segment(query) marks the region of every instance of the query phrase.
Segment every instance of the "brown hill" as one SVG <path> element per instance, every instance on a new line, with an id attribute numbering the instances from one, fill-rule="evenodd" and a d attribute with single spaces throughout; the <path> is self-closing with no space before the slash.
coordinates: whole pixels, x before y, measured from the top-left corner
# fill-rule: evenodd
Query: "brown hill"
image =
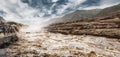
<path id="1" fill-rule="evenodd" d="M 117 15 L 115 14 L 120 14 L 120 4 L 117 4 L 119 5 L 115 5 L 107 8 L 102 9 L 98 9 L 86 10 L 76 10 L 76 11 L 65 15 L 65 16 L 58 18 L 53 19 L 52 18 L 51 23 L 60 23 L 72 21 L 79 20 L 83 20 L 83 18 L 86 22 L 87 21 L 90 19 L 90 20 L 93 19 L 91 20 L 96 19 L 110 17 L 111 15 L 111 18 L 114 14 Z"/>
<path id="2" fill-rule="evenodd" d="M 114 15 L 105 17 L 100 17 L 102 18 L 99 17 L 98 19 L 94 19 L 82 20 L 70 21 L 72 22 L 59 23 L 53 24 L 48 27 L 49 28 L 48 31 L 55 33 L 69 34 L 82 35 L 94 35 L 99 36 L 112 37 L 119 38 L 120 36 L 120 14 L 118 14 L 114 13 Z"/>
<path id="3" fill-rule="evenodd" d="M 111 7 L 106 8 L 100 11 L 96 16 L 105 16 L 114 15 L 112 14 L 118 11 L 120 11 L 120 4 L 116 5 L 115 5 Z"/>

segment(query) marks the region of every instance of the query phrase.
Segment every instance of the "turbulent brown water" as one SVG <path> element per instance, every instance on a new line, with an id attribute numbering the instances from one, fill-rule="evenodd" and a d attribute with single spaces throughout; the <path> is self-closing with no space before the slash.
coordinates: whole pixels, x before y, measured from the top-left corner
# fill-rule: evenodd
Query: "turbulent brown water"
<path id="1" fill-rule="evenodd" d="M 65 35 L 56 33 L 55 35 L 55 33 L 51 33 L 44 30 L 42 30 L 38 32 L 21 32 L 19 33 L 19 37 L 20 37 L 18 42 L 15 43 L 8 48 L 7 49 L 7 54 L 9 57 L 12 56 L 10 57 L 17 56 L 21 56 L 25 57 L 27 56 L 31 57 L 38 56 L 55 57 L 60 56 L 71 56 L 88 57 L 120 57 L 120 39 L 116 39 L 101 37 L 85 35 Z"/>

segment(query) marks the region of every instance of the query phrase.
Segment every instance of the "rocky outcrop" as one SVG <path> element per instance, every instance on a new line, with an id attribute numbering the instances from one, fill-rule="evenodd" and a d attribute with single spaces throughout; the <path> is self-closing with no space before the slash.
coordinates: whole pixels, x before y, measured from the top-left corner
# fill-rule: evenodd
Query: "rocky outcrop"
<path id="1" fill-rule="evenodd" d="M 53 24 L 48 27 L 48 31 L 55 33 L 69 34 L 80 35 L 89 35 L 102 36 L 109 37 L 120 38 L 120 17 L 119 19 L 120 15 L 118 14 L 114 14 L 114 15 L 106 17 L 101 17 L 100 19 L 100 17 L 97 19 L 82 20 L 78 20 L 70 22 L 60 23 Z"/>
<path id="2" fill-rule="evenodd" d="M 18 23 L 12 22 L 6 22 L 1 16 L 0 19 L 0 49 L 3 48 L 8 47 L 6 46 L 10 46 L 8 45 L 18 40 L 17 33 L 18 31 L 19 33 L 20 27 L 23 25 Z"/>
<path id="3" fill-rule="evenodd" d="M 73 13 L 63 16 L 65 17 L 69 17 L 66 19 L 67 18 L 60 19 L 63 20 L 63 22 L 54 24 L 53 24 L 48 27 L 48 31 L 55 33 L 69 34 L 82 35 L 89 35 L 102 36 L 109 37 L 120 38 L 120 4 L 119 4 L 117 5 L 103 9 L 99 11 L 96 12 L 98 13 L 94 13 L 94 10 L 93 12 L 95 15 L 91 17 L 89 17 L 87 15 L 88 14 L 92 15 L 90 14 L 92 14 L 91 12 L 93 11 L 88 12 L 90 11 L 86 12 L 88 13 L 86 14 L 85 14 L 84 10 L 83 12 L 85 15 L 84 17 L 87 17 L 89 18 L 87 18 L 76 17 L 77 16 L 82 14 L 81 13 L 80 11 L 77 11 Z M 69 18 L 73 19 L 75 21 L 71 21 L 67 20 L 69 21 L 67 22 L 64 22 L 65 21 Z M 75 17 L 77 18 L 74 18 L 76 19 L 70 17 Z M 78 15 L 75 15 L 76 14 Z"/>

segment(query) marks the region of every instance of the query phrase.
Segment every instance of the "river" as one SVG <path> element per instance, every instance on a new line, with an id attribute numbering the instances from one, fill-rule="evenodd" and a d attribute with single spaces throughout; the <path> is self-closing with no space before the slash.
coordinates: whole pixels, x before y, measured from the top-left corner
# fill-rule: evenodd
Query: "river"
<path id="1" fill-rule="evenodd" d="M 73 56 L 90 57 L 103 57 L 101 56 L 106 57 L 120 57 L 120 39 L 115 39 L 103 37 L 92 36 L 88 35 L 65 35 L 57 33 L 52 33 L 48 32 L 45 30 L 42 30 L 38 31 L 26 32 L 22 31 L 18 33 L 19 37 L 19 41 L 13 44 L 7 48 L 7 55 L 12 57 L 15 56 L 21 56 L 25 57 L 27 56 L 31 57 L 36 56 L 45 56 L 49 57 L 49 56 L 53 57 L 54 55 L 54 57 L 59 56 Z"/>

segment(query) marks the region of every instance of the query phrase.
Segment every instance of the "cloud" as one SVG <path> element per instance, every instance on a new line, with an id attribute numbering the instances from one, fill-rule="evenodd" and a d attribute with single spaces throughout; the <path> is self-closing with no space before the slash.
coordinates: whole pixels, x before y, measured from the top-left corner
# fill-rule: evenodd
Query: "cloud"
<path id="1" fill-rule="evenodd" d="M 69 12 L 70 11 L 77 9 L 80 4 L 86 1 L 87 0 L 75 0 L 77 1 L 71 0 L 31 0 L 31 2 L 28 1 L 30 0 L 20 0 L 32 7 L 35 8 L 39 9 L 40 13 L 44 13 L 44 17 L 56 15 L 60 15 L 59 16 Z M 36 13 L 36 15 L 37 15 L 37 14 Z"/>
<path id="2" fill-rule="evenodd" d="M 95 4 L 91 6 L 83 8 L 87 10 L 92 9 L 101 9 L 115 5 L 120 3 L 120 0 L 99 0 L 99 1 L 96 6 L 96 4 Z M 81 8 L 80 7 L 80 9 L 81 9 Z"/>
<path id="3" fill-rule="evenodd" d="M 77 1 L 72 0 L 68 0 L 68 2 L 64 5 L 65 4 L 61 5 L 61 7 L 57 9 L 57 11 L 58 9 L 57 14 L 65 14 L 66 12 L 67 11 L 76 10 L 78 6 L 82 3 L 86 1 L 87 0 L 75 0 Z"/>
<path id="4" fill-rule="evenodd" d="M 9 20 L 20 22 L 29 23 L 33 23 L 37 21 L 38 22 L 39 20 L 39 24 L 46 21 L 47 20 L 51 19 L 50 18 L 59 17 L 57 16 L 62 16 L 69 13 L 77 10 L 86 9 L 90 9 L 103 8 L 117 4 L 120 2 L 120 0 L 1 0 L 0 3 L 0 10 L 4 11 L 7 14 L 3 16 L 5 17 L 5 18 Z M 49 18 L 45 18 L 48 17 L 49 17 Z"/>
<path id="5" fill-rule="evenodd" d="M 17 18 L 15 19 L 20 18 L 24 18 L 22 17 L 27 18 L 32 17 L 37 11 L 38 10 L 31 8 L 33 7 L 30 7 L 26 4 L 23 3 L 19 0 L 1 0 L 0 5 L 0 9 L 6 12 L 7 13 L 6 18 L 10 19 L 11 18 Z"/>
<path id="6" fill-rule="evenodd" d="M 116 4 L 116 2 L 120 1 L 118 0 L 113 0 L 115 1 L 111 0 L 75 0 L 77 1 L 71 0 L 20 0 L 32 7 L 35 8 L 39 9 L 40 14 L 41 13 L 45 13 L 43 15 L 43 17 L 49 17 L 50 15 L 50 17 L 54 15 L 54 16 L 57 15 L 55 16 L 60 16 L 68 13 L 79 9 L 79 10 L 84 9 L 91 9 L 100 8 L 104 8 L 114 4 Z M 40 16 L 42 15 L 36 14 L 36 16 Z"/>
<path id="7" fill-rule="evenodd" d="M 120 3 L 120 0 L 101 0 L 100 3 L 102 5 L 112 5 Z"/>
<path id="8" fill-rule="evenodd" d="M 52 0 L 52 2 L 57 2 L 59 0 Z"/>

